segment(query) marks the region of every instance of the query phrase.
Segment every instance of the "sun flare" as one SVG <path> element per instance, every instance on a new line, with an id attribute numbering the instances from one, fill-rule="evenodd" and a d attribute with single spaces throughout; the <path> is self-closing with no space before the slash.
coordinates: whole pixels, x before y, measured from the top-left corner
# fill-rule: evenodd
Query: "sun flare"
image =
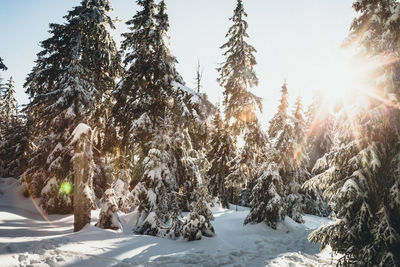
<path id="1" fill-rule="evenodd" d="M 316 74 L 316 78 L 319 84 L 323 84 L 323 88 L 319 88 L 319 92 L 328 106 L 332 107 L 340 103 L 347 103 L 356 101 L 365 101 L 368 96 L 372 93 L 374 82 L 372 74 L 379 66 L 376 60 L 368 59 L 357 54 L 354 51 L 342 49 L 330 58 L 330 60 L 323 64 L 325 68 Z"/>

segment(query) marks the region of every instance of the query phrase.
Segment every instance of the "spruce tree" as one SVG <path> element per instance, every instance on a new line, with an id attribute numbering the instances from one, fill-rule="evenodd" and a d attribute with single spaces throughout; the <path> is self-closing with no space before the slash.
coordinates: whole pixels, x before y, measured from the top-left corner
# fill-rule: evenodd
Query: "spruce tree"
<path id="1" fill-rule="evenodd" d="M 11 76 L 8 81 L 4 86 L 3 91 L 0 92 L 0 134 L 1 138 L 0 145 L 0 177 L 13 177 L 17 178 L 23 171 L 23 161 L 25 149 L 26 148 L 28 132 L 25 123 L 25 119 L 23 114 L 19 114 L 15 97 L 14 82 Z"/>
<path id="2" fill-rule="evenodd" d="M 30 117 L 29 123 L 32 134 L 31 141 L 35 148 L 30 155 L 26 177 L 30 190 L 34 197 L 43 196 L 41 204 L 48 213 L 69 213 L 72 209 L 72 195 L 70 190 L 61 194 L 61 184 L 72 184 L 73 169 L 70 162 L 72 148 L 69 142 L 71 132 L 80 123 L 88 123 L 93 126 L 97 126 L 100 121 L 98 112 L 108 91 L 114 86 L 115 79 L 119 71 L 119 57 L 115 44 L 108 30 L 114 28 L 113 23 L 107 12 L 111 11 L 110 1 L 106 0 L 82 0 L 80 5 L 72 9 L 65 17 L 67 23 L 61 24 L 50 24 L 50 31 L 51 37 L 41 43 L 42 50 L 39 54 L 34 68 L 27 78 L 25 85 L 31 100 L 26 109 Z"/>
<path id="3" fill-rule="evenodd" d="M 248 217 L 246 218 L 245 223 L 257 223 L 263 221 L 268 225 L 275 228 L 278 221 L 282 220 L 286 214 L 294 220 L 298 222 L 303 222 L 302 216 L 303 208 L 301 195 L 299 194 L 300 186 L 300 179 L 303 172 L 301 165 L 302 158 L 300 153 L 297 150 L 297 144 L 302 142 L 304 129 L 300 129 L 304 123 L 301 115 L 301 102 L 297 100 L 294 116 L 291 122 L 288 113 L 288 90 L 285 82 L 282 87 L 282 94 L 278 110 L 270 122 L 268 131 L 269 135 L 270 147 L 269 155 L 267 163 L 263 166 L 261 174 L 256 181 L 251 194 L 251 211 Z M 300 131 L 297 133 L 293 132 L 295 127 Z M 264 194 L 267 189 L 268 194 Z"/>
<path id="4" fill-rule="evenodd" d="M 333 207 L 338 219 L 335 223 L 323 226 L 312 233 L 309 237 L 311 241 L 323 243 L 323 247 L 329 244 L 335 252 L 342 253 L 343 257 L 339 261 L 339 265 L 368 266 L 400 266 L 399 252 L 400 248 L 400 203 L 399 158 L 400 150 L 398 134 L 399 130 L 400 114 L 397 105 L 399 99 L 399 72 L 398 63 L 388 59 L 378 70 L 374 95 L 380 95 L 379 99 L 391 99 L 393 103 L 372 99 L 363 105 L 349 102 L 342 110 L 339 122 L 339 135 L 332 150 L 326 157 L 329 169 L 313 178 L 307 184 L 311 186 L 319 186 L 324 190 L 324 194 L 334 203 Z M 359 14 L 352 24 L 350 38 L 364 49 L 364 56 L 380 57 L 384 59 L 390 58 L 398 53 L 399 14 L 400 10 L 398 1 L 385 1 L 381 0 L 367 1 L 361 0 L 354 3 L 353 7 Z"/>
<path id="5" fill-rule="evenodd" d="M 15 97 L 15 87 L 13 77 L 9 77 L 11 78 L 4 84 L 3 89 L 4 90 L 1 95 L 1 115 L 6 121 L 7 119 L 8 118 L 12 118 L 12 117 L 17 115 L 17 109 L 16 105 L 17 105 Z"/>
<path id="6" fill-rule="evenodd" d="M 212 196 L 217 197 L 221 200 L 224 207 L 228 207 L 228 197 L 229 193 L 225 183 L 230 173 L 230 165 L 235 155 L 235 147 L 227 125 L 223 119 L 219 107 L 211 122 L 212 128 L 210 143 L 211 149 L 208 151 L 207 156 L 211 164 L 211 168 L 209 169 L 207 174 L 210 181 L 209 186 L 209 190 Z"/>
<path id="7" fill-rule="evenodd" d="M 177 61 L 170 51 L 167 44 L 169 25 L 165 2 L 161 1 L 158 5 L 152 0 L 140 0 L 136 2 L 141 9 L 127 22 L 130 32 L 123 34 L 122 48 L 125 53 L 124 65 L 129 66 L 123 78 L 114 91 L 116 102 L 112 114 L 116 126 L 121 140 L 121 152 L 125 156 L 124 165 L 133 170 L 135 185 L 133 192 L 135 208 L 140 212 L 140 219 L 136 225 L 135 232 L 142 234 L 164 236 L 170 236 L 172 232 L 179 234 L 179 220 L 180 208 L 187 209 L 190 203 L 196 200 L 196 188 L 198 184 L 198 175 L 202 173 L 201 162 L 203 157 L 193 148 L 191 138 L 186 129 L 193 128 L 193 119 L 201 119 L 202 115 L 192 100 L 192 96 L 189 89 L 183 86 L 183 80 L 175 69 L 175 65 Z M 178 198 L 179 188 L 185 193 Z"/>
<path id="8" fill-rule="evenodd" d="M 238 0 L 237 5 L 234 11 L 234 15 L 230 19 L 233 23 L 226 34 L 227 42 L 220 47 L 227 50 L 224 54 L 226 60 L 218 70 L 220 74 L 218 81 L 221 86 L 225 88 L 224 95 L 225 115 L 227 122 L 234 120 L 232 127 L 237 135 L 242 132 L 246 124 L 257 120 L 255 112 L 258 107 L 261 111 L 261 99 L 253 94 L 248 89 L 254 86 L 258 85 L 258 79 L 253 68 L 257 64 L 254 55 L 256 51 L 254 47 L 247 43 L 245 39 L 250 37 L 247 33 L 248 23 L 244 20 L 247 16 L 243 6 L 242 0 Z"/>
<path id="9" fill-rule="evenodd" d="M 270 140 L 271 144 L 272 152 L 272 161 L 276 162 L 281 171 L 280 172 L 281 174 L 288 175 L 292 169 L 294 165 L 294 161 L 293 154 L 294 156 L 293 135 L 293 127 L 289 121 L 288 108 L 288 92 L 286 83 L 284 83 L 281 90 L 282 93 L 277 113 L 273 117 L 269 124 L 268 132 L 268 136 Z"/>
<path id="10" fill-rule="evenodd" d="M 233 16 L 230 19 L 233 23 L 226 34 L 227 42 L 220 47 L 227 50 L 223 55 L 227 58 L 218 70 L 220 74 L 218 81 L 224 89 L 225 119 L 229 124 L 235 143 L 237 142 L 240 135 L 243 139 L 244 146 L 241 150 L 232 164 L 231 174 L 228 178 L 227 183 L 233 193 L 229 199 L 229 201 L 237 203 L 240 191 L 245 187 L 249 180 L 255 179 L 253 170 L 257 168 L 255 164 L 261 161 L 262 156 L 262 149 L 264 148 L 266 139 L 260 128 L 257 117 L 257 110 L 262 111 L 261 99 L 249 91 L 250 88 L 258 85 L 258 79 L 254 70 L 256 63 L 254 55 L 256 49 L 246 42 L 246 38 L 250 38 L 247 32 L 248 25 L 245 19 L 248 15 L 244 10 L 242 0 L 238 0 Z"/>
<path id="11" fill-rule="evenodd" d="M 257 179 L 256 184 L 253 188 L 252 191 L 251 209 L 249 214 L 246 218 L 244 224 L 265 222 L 269 226 L 275 229 L 279 221 L 283 220 L 286 214 L 284 196 L 284 186 L 277 164 L 272 162 L 265 169 L 262 175 Z"/>
<path id="12" fill-rule="evenodd" d="M 325 102 L 322 96 L 317 92 L 313 97 L 313 101 L 308 108 L 306 114 L 306 121 L 307 135 L 306 146 L 305 148 L 309 156 L 308 172 L 311 172 L 317 160 L 324 156 L 325 154 L 329 152 L 332 146 L 333 142 L 335 119 L 333 115 L 329 112 L 328 107 Z"/>
<path id="13" fill-rule="evenodd" d="M 3 62 L 3 60 L 0 56 L 0 70 L 7 70 L 7 68 Z"/>

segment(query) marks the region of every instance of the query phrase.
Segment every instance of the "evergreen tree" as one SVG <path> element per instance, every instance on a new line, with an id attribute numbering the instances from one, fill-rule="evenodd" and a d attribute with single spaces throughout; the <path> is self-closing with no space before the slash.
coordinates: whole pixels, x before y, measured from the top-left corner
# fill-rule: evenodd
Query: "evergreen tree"
<path id="1" fill-rule="evenodd" d="M 96 226 L 103 229 L 110 229 L 114 230 L 121 229 L 122 227 L 119 220 L 118 213 L 117 215 L 118 210 L 118 206 L 116 194 L 112 188 L 108 188 L 105 192 L 101 200 L 103 204 L 101 208 L 99 216 L 99 220 L 95 226 Z"/>
<path id="2" fill-rule="evenodd" d="M 288 108 L 288 92 L 287 88 L 286 83 L 284 83 L 281 90 L 282 94 L 279 106 L 277 112 L 269 123 L 268 134 L 271 143 L 272 153 L 272 160 L 277 164 L 281 174 L 288 175 L 293 168 L 294 164 L 294 160 L 293 155 L 294 155 L 293 136 L 293 128 L 289 121 Z"/>
<path id="3" fill-rule="evenodd" d="M 122 154 L 125 155 L 125 166 L 131 165 L 135 177 L 131 178 L 137 183 L 133 191 L 134 205 L 141 215 L 134 231 L 141 234 L 164 236 L 171 236 L 171 231 L 178 234 L 180 222 L 177 217 L 180 213 L 179 199 L 184 208 L 197 199 L 195 189 L 198 184 L 198 177 L 203 171 L 201 166 L 203 157 L 193 147 L 187 128 L 193 128 L 193 119 L 200 119 L 202 115 L 197 106 L 193 103 L 190 89 L 184 87 L 182 79 L 175 69 L 176 58 L 172 56 L 167 44 L 169 25 L 165 2 L 161 1 L 158 6 L 153 0 L 140 0 L 136 2 L 141 8 L 128 23 L 130 32 L 123 34 L 125 38 L 122 43 L 122 48 L 126 53 L 124 63 L 129 67 L 114 93 L 116 104 L 113 109 L 113 118 L 118 129 L 118 133 L 122 140 L 121 145 Z M 178 197 L 178 188 L 183 190 L 183 196 Z"/>
<path id="4" fill-rule="evenodd" d="M 288 191 L 289 195 L 286 197 L 288 208 L 287 212 L 289 216 L 297 222 L 303 222 L 302 215 L 305 208 L 303 204 L 305 195 L 301 189 L 301 185 L 309 178 L 309 174 L 307 170 L 308 161 L 308 157 L 307 152 L 305 146 L 305 137 L 306 128 L 305 120 L 303 114 L 301 98 L 297 96 L 296 100 L 291 118 L 293 129 L 293 140 L 294 152 L 293 157 L 294 163 L 293 168 L 290 175 L 291 176 L 289 185 L 288 186 L 289 190 Z"/>
<path id="5" fill-rule="evenodd" d="M 211 124 L 212 124 L 213 129 L 211 133 L 210 142 L 211 148 L 208 152 L 207 157 L 211 163 L 211 167 L 207 174 L 210 181 L 209 186 L 209 190 L 212 196 L 219 197 L 222 202 L 223 206 L 228 207 L 228 197 L 229 193 L 225 186 L 225 182 L 230 173 L 230 165 L 235 155 L 235 147 L 228 128 L 221 115 L 220 109 L 218 108 L 214 116 Z"/>
<path id="6" fill-rule="evenodd" d="M 262 150 L 265 146 L 266 142 L 265 136 L 260 129 L 257 117 L 256 112 L 262 110 L 261 99 L 248 90 L 258 84 L 258 79 L 254 70 L 256 63 L 254 55 L 256 51 L 254 47 L 247 43 L 245 39 L 250 37 L 247 33 L 248 23 L 244 20 L 247 16 L 243 6 L 242 0 L 238 0 L 233 16 L 229 19 L 233 22 L 226 35 L 227 41 L 220 49 L 226 49 L 224 55 L 227 59 L 218 70 L 220 74 L 218 81 L 221 86 L 225 88 L 224 93 L 225 119 L 230 125 L 235 144 L 241 136 L 244 144 L 236 158 L 232 164 L 231 175 L 227 177 L 227 186 L 232 188 L 229 201 L 238 203 L 239 193 L 246 185 L 248 181 L 254 179 L 254 174 L 253 170 L 257 169 L 257 163 L 263 159 Z"/>
<path id="7" fill-rule="evenodd" d="M 69 143 L 70 135 L 77 125 L 82 122 L 96 126 L 100 121 L 97 110 L 102 107 L 102 102 L 108 92 L 114 85 L 116 77 L 119 71 L 119 58 L 114 41 L 109 33 L 107 28 L 114 28 L 113 22 L 107 13 L 111 10 L 110 2 L 106 0 L 82 0 L 80 6 L 74 7 L 64 18 L 68 21 L 64 24 L 50 24 L 50 31 L 51 37 L 41 43 L 43 49 L 38 55 L 35 67 L 28 76 L 25 86 L 31 98 L 26 110 L 30 117 L 29 123 L 32 134 L 32 142 L 35 148 L 30 155 L 26 176 L 30 189 L 34 197 L 39 197 L 46 192 L 50 197 L 42 198 L 42 206 L 48 213 L 69 213 L 72 209 L 72 197 L 71 192 L 66 192 L 62 198 L 57 197 L 62 183 L 72 184 L 72 167 L 70 163 L 72 147 Z"/>
<path id="8" fill-rule="evenodd" d="M 253 68 L 256 64 L 255 56 L 252 54 L 256 52 L 255 48 L 247 43 L 244 39 L 250 37 L 247 33 L 248 23 L 244 20 L 247 15 L 245 11 L 241 0 L 238 0 L 234 15 L 230 19 L 233 23 L 225 37 L 229 39 L 225 44 L 220 47 L 227 50 L 224 54 L 226 58 L 225 63 L 218 70 L 220 73 L 218 80 L 221 86 L 225 88 L 224 95 L 225 115 L 228 122 L 234 119 L 233 128 L 236 135 L 240 134 L 243 130 L 246 124 L 258 120 L 255 113 L 257 106 L 261 111 L 261 99 L 250 92 L 248 89 L 258 84 L 258 79 Z"/>
<path id="9" fill-rule="evenodd" d="M 18 113 L 17 103 L 15 99 L 14 81 L 13 81 L 12 76 L 5 85 L 4 88 L 0 95 L 1 106 L 0 107 L 0 134 L 1 138 L 0 145 L 0 177 L 18 177 L 23 171 L 23 158 L 27 142 L 28 132 L 25 123 L 25 119 L 23 115 Z"/>
<path id="10" fill-rule="evenodd" d="M 0 56 L 0 70 L 7 70 L 7 68 L 3 62 L 3 60 Z"/>
<path id="11" fill-rule="evenodd" d="M 317 160 L 324 156 L 325 154 L 329 152 L 332 146 L 333 142 L 333 137 L 335 120 L 333 115 L 329 111 L 327 105 L 325 105 L 323 97 L 318 93 L 313 96 L 313 100 L 308 108 L 306 116 L 306 124 L 307 132 L 306 149 L 309 156 L 308 172 L 312 170 Z"/>
<path id="12" fill-rule="evenodd" d="M 283 220 L 286 214 L 285 210 L 284 191 L 284 187 L 277 164 L 272 162 L 266 167 L 264 172 L 257 180 L 256 184 L 253 188 L 252 193 L 251 209 L 249 214 L 246 218 L 244 224 L 265 222 L 269 226 L 275 229 L 279 221 Z"/>
<path id="13" fill-rule="evenodd" d="M 270 122 L 268 131 L 270 140 L 270 150 L 267 164 L 263 168 L 261 176 L 257 179 L 251 195 L 251 210 L 250 215 L 246 218 L 245 223 L 256 223 L 264 221 L 270 226 L 275 228 L 278 221 L 282 220 L 286 214 L 294 220 L 298 222 L 303 222 L 302 217 L 303 208 L 302 203 L 302 198 L 299 193 L 300 187 L 300 179 L 304 172 L 301 166 L 302 159 L 301 154 L 297 150 L 296 144 L 305 138 L 301 136 L 304 130 L 300 129 L 304 123 L 301 115 L 301 102 L 297 101 L 292 124 L 289 119 L 288 110 L 288 90 L 285 82 L 282 87 L 282 94 L 278 110 Z M 294 133 L 294 126 L 301 132 Z M 263 193 L 267 190 L 268 194 Z"/>
<path id="14" fill-rule="evenodd" d="M 1 115 L 6 121 L 7 119 L 17 115 L 16 101 L 15 98 L 15 88 L 14 81 L 12 77 L 10 77 L 10 78 L 3 87 L 3 91 L 1 97 Z"/>
<path id="15" fill-rule="evenodd" d="M 310 235 L 310 241 L 323 242 L 323 247 L 329 244 L 333 250 L 344 255 L 339 261 L 339 265 L 370 266 L 400 266 L 399 252 L 400 248 L 400 208 L 399 154 L 400 150 L 398 132 L 399 134 L 400 111 L 396 108 L 400 96 L 399 89 L 399 72 L 398 63 L 388 60 L 377 72 L 375 94 L 380 96 L 379 99 L 390 99 L 393 103 L 372 99 L 364 105 L 346 103 L 339 120 L 339 135 L 332 151 L 326 157 L 329 169 L 313 178 L 307 184 L 311 186 L 319 186 L 324 190 L 324 194 L 334 203 L 333 207 L 338 219 L 335 223 L 321 227 Z M 359 0 L 352 5 L 359 15 L 353 22 L 350 38 L 358 43 L 364 49 L 366 57 L 371 56 L 386 58 L 398 54 L 399 17 L 400 7 L 398 1 L 387 1 L 379 0 L 369 1 Z"/>

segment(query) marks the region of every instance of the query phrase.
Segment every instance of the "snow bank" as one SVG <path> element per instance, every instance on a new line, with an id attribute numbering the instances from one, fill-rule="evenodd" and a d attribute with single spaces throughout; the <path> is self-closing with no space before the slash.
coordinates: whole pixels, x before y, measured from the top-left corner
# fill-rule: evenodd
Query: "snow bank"
<path id="1" fill-rule="evenodd" d="M 231 210 L 218 207 L 211 208 L 215 218 L 213 225 L 217 236 L 211 238 L 203 237 L 201 241 L 188 242 L 181 240 L 177 241 L 155 237 L 134 235 L 132 231 L 132 227 L 138 219 L 138 213 L 119 214 L 122 230 L 117 231 L 101 229 L 93 226 L 98 221 L 99 211 L 92 211 L 92 224 L 87 226 L 81 231 L 73 234 L 73 215 L 54 215 L 43 217 L 35 207 L 32 200 L 23 198 L 21 193 L 16 193 L 20 188 L 14 179 L 0 179 L 0 261 L 3 266 L 31 265 L 36 266 L 55 266 L 59 265 L 86 266 L 184 266 L 217 266 L 221 265 L 236 266 L 328 266 L 335 263 L 331 258 L 329 249 L 319 253 L 319 244 L 308 243 L 307 236 L 313 229 L 331 221 L 326 218 L 308 215 L 304 216 L 305 224 L 298 224 L 289 218 L 277 225 L 277 231 L 261 224 L 243 226 L 243 222 L 249 211 L 247 208 L 231 206 Z"/>

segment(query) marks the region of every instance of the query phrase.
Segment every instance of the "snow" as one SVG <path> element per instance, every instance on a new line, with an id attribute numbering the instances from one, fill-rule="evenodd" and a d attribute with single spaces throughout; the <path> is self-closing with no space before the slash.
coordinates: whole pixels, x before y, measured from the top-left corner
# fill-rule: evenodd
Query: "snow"
<path id="1" fill-rule="evenodd" d="M 78 140 L 80 139 L 81 135 L 90 133 L 91 127 L 84 123 L 79 123 L 79 124 L 74 130 L 72 134 L 72 137 L 71 144 L 73 144 Z"/>
<path id="2" fill-rule="evenodd" d="M 22 196 L 21 188 L 14 178 L 0 179 L 0 261 L 2 266 L 32 265 L 37 266 L 136 266 L 260 266 L 328 266 L 335 264 L 335 259 L 331 259 L 331 252 L 329 248 L 319 253 L 319 245 L 310 243 L 307 239 L 308 234 L 314 229 L 331 221 L 325 218 L 309 215 L 304 216 L 305 224 L 297 224 L 288 217 L 273 230 L 264 224 L 247 225 L 243 227 L 243 222 L 249 211 L 246 207 L 240 207 L 235 211 L 235 205 L 228 209 L 217 207 L 212 208 L 215 219 L 212 223 L 217 235 L 211 238 L 204 237 L 199 241 L 187 242 L 183 240 L 173 240 L 149 236 L 136 235 L 132 233 L 132 224 L 138 220 L 137 213 L 119 214 L 121 224 L 123 229 L 115 231 L 102 229 L 92 226 L 97 222 L 99 211 L 92 211 L 92 224 L 87 226 L 79 232 L 73 233 L 73 215 L 55 215 L 43 216 L 37 210 L 31 199 L 27 199 Z"/>

